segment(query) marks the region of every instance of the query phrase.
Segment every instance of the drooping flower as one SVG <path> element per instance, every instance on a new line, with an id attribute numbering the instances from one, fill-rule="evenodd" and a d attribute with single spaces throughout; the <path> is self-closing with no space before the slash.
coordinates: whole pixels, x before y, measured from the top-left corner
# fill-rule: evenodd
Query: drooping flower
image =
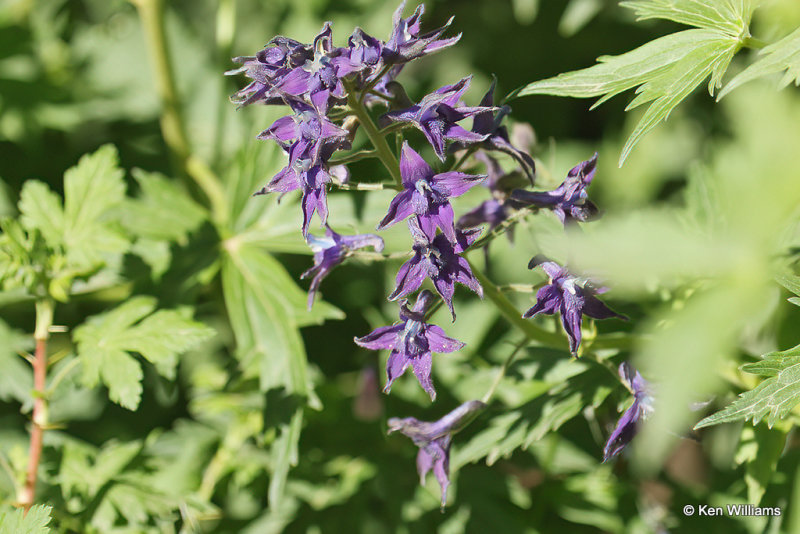
<path id="1" fill-rule="evenodd" d="M 574 276 L 565 268 L 540 256 L 536 256 L 529 263 L 530 270 L 540 265 L 549 277 L 549 283 L 538 291 L 536 296 L 537 300 L 536 304 L 523 314 L 524 319 L 533 317 L 540 313 L 551 315 L 559 311 L 561 318 L 561 323 L 569 339 L 570 352 L 577 357 L 577 352 L 581 339 L 581 327 L 583 315 L 598 319 L 603 319 L 615 317 L 623 319 L 628 318 L 615 312 L 606 306 L 603 302 L 596 298 L 595 294 L 602 293 L 605 289 L 592 287 L 587 281 Z"/>
<path id="2" fill-rule="evenodd" d="M 342 236 L 328 227 L 326 231 L 326 237 L 322 238 L 311 235 L 308 236 L 307 240 L 314 253 L 314 265 L 302 274 L 300 278 L 306 278 L 313 275 L 308 295 L 308 309 L 312 307 L 316 293 L 322 280 L 354 250 L 370 246 L 380 253 L 384 247 L 384 242 L 379 236 L 372 234 L 364 234 L 348 236 Z"/>
<path id="3" fill-rule="evenodd" d="M 618 455 L 631 441 L 638 431 L 640 423 L 652 414 L 654 401 L 650 384 L 627 362 L 623 362 L 618 369 L 620 377 L 634 395 L 634 400 L 631 406 L 624 412 L 610 436 L 604 448 L 604 463 Z"/>
<path id="4" fill-rule="evenodd" d="M 474 115 L 471 132 L 486 137 L 479 143 L 481 147 L 487 150 L 499 151 L 508 154 L 516 160 L 529 179 L 533 184 L 535 169 L 535 163 L 533 159 L 528 153 L 513 146 L 510 140 L 506 127 L 502 125 L 503 118 L 511 112 L 510 107 L 506 105 L 499 108 L 494 108 L 494 99 L 495 79 L 480 103 L 484 110 Z M 449 149 L 454 150 L 465 148 L 462 143 L 456 142 Z"/>
<path id="5" fill-rule="evenodd" d="M 426 277 L 430 278 L 439 294 L 447 305 L 455 321 L 455 314 L 452 302 L 456 282 L 465 286 L 483 298 L 483 288 L 474 276 L 467 260 L 459 255 L 467 249 L 478 237 L 480 230 L 456 231 L 456 241 L 454 245 L 441 233 L 432 238 L 420 226 L 415 216 L 408 223 L 414 242 L 413 246 L 414 256 L 400 267 L 396 277 L 396 288 L 388 299 L 393 300 L 407 296 L 419 288 Z"/>
<path id="6" fill-rule="evenodd" d="M 383 115 L 380 119 L 381 126 L 386 126 L 394 122 L 400 122 L 410 124 L 422 131 L 430 143 L 440 160 L 445 161 L 445 141 L 456 141 L 466 146 L 484 141 L 489 135 L 467 131 L 456 123 L 468 117 L 472 117 L 482 112 L 493 111 L 494 107 L 464 107 L 459 105 L 460 98 L 468 88 L 471 80 L 469 76 L 452 85 L 443 86 L 432 93 L 427 95 L 418 103 L 406 109 L 391 111 Z"/>
<path id="7" fill-rule="evenodd" d="M 391 350 L 387 363 L 387 381 L 383 391 L 388 393 L 394 380 L 403 374 L 410 365 L 421 386 L 434 401 L 436 394 L 431 377 L 432 353 L 450 353 L 462 348 L 465 344 L 447 336 L 441 328 L 426 322 L 425 316 L 433 302 L 434 296 L 430 291 L 424 290 L 419 294 L 413 307 L 409 308 L 406 300 L 400 302 L 400 322 L 390 326 L 380 327 L 363 337 L 354 339 L 357 345 L 372 350 Z"/>
<path id="8" fill-rule="evenodd" d="M 564 225 L 570 220 L 585 221 L 597 214 L 598 209 L 587 197 L 586 189 L 591 182 L 595 174 L 598 154 L 596 152 L 591 159 L 582 162 L 570 170 L 566 179 L 559 187 L 552 191 L 546 192 L 533 192 L 521 190 L 515 190 L 512 194 L 512 198 L 516 207 L 531 206 L 551 209 Z"/>
<path id="9" fill-rule="evenodd" d="M 432 469 L 441 489 L 441 507 L 446 505 L 447 490 L 449 485 L 449 459 L 452 436 L 470 423 L 487 407 L 482 401 L 472 400 L 464 403 L 435 422 L 424 422 L 412 417 L 404 418 L 392 418 L 388 420 L 389 433 L 399 431 L 411 439 L 419 448 L 417 459 L 417 468 L 420 479 L 420 484 L 424 486 L 427 473 Z"/>
<path id="10" fill-rule="evenodd" d="M 260 195 L 274 192 L 285 193 L 297 190 L 302 192 L 303 223 L 302 227 L 303 237 L 307 236 L 311 220 L 315 212 L 319 214 L 322 224 L 326 223 L 328 214 L 326 185 L 331 182 L 331 177 L 322 162 L 330 155 L 323 153 L 325 148 L 323 144 L 323 151 L 316 151 L 317 144 L 304 139 L 301 139 L 288 148 L 289 160 L 288 165 L 278 172 L 269 183 L 255 194 Z"/>
<path id="11" fill-rule="evenodd" d="M 438 39 L 452 24 L 453 18 L 452 16 L 445 25 L 428 33 L 421 34 L 421 18 L 424 12 L 424 5 L 420 5 L 410 17 L 403 19 L 402 13 L 406 4 L 404 0 L 394 13 L 393 18 L 393 27 L 392 32 L 382 51 L 382 57 L 387 65 L 404 63 L 422 56 L 436 52 L 453 45 L 461 38 L 461 34 L 447 39 Z"/>
<path id="12" fill-rule="evenodd" d="M 436 174 L 420 155 L 404 142 L 401 153 L 400 170 L 404 189 L 392 199 L 387 214 L 378 226 L 378 229 L 383 229 L 405 219 L 412 214 L 416 214 L 423 229 L 428 235 L 433 236 L 437 226 L 443 233 L 451 242 L 456 243 L 453 210 L 448 198 L 460 196 L 483 179 L 486 175 L 470 175 L 459 172 L 448 172 Z"/>

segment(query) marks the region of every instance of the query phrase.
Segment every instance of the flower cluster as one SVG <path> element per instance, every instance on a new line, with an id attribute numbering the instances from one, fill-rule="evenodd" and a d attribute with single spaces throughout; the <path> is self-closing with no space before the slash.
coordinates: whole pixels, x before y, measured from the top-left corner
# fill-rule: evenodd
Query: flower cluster
<path id="1" fill-rule="evenodd" d="M 310 309 L 323 279 L 349 256 L 366 254 L 357 250 L 371 246 L 382 260 L 383 240 L 375 234 L 341 235 L 330 227 L 327 197 L 330 187 L 355 188 L 389 188 L 397 190 L 376 230 L 382 230 L 406 220 L 411 238 L 410 258 L 397 270 L 395 287 L 387 300 L 397 302 L 399 321 L 354 339 L 356 344 L 366 349 L 389 351 L 384 392 L 410 367 L 423 390 L 434 400 L 436 396 L 432 377 L 433 353 L 453 353 L 465 346 L 429 320 L 439 303 L 445 304 L 455 322 L 454 294 L 457 282 L 483 298 L 483 289 L 464 255 L 471 249 L 488 245 L 490 235 L 476 244 L 485 224 L 491 231 L 507 223 L 517 210 L 522 216 L 532 209 L 550 209 L 563 221 L 586 221 L 596 210 L 584 192 L 595 174 L 596 156 L 574 168 L 560 187 L 551 192 L 530 192 L 520 188 L 534 184 L 535 166 L 533 158 L 510 137 L 503 123 L 511 109 L 494 105 L 494 82 L 476 107 L 463 102 L 472 80 L 471 76 L 437 89 L 413 103 L 396 78 L 407 63 L 456 44 L 460 36 L 442 37 L 453 21 L 431 31 L 422 31 L 422 5 L 404 19 L 402 3 L 394 13 L 391 32 L 385 42 L 356 27 L 343 47 L 335 46 L 330 23 L 326 23 L 310 45 L 280 35 L 254 56 L 234 58 L 241 66 L 227 74 L 244 74 L 252 81 L 231 98 L 241 106 L 260 104 L 287 106 L 290 112 L 257 136 L 278 143 L 288 158 L 285 166 L 256 194 L 299 192 L 302 212 L 301 232 L 313 253 L 314 265 L 301 276 L 312 278 L 307 301 Z M 582 314 L 597 318 L 618 316 L 593 296 L 598 292 L 550 261 L 541 265 L 551 277 L 550 284 L 539 291 L 536 304 L 524 317 L 560 312 L 573 354 L 578 350 Z M 435 423 L 424 423 L 412 418 L 389 420 L 390 431 L 399 430 L 419 445 L 418 467 L 421 478 L 432 469 L 442 487 L 442 503 L 447 496 L 450 436 L 484 408 L 483 402 L 469 401 Z M 393 180 L 376 184 L 350 183 L 338 177 L 350 175 L 339 163 L 365 155 L 380 158 Z M 420 130 L 438 159 L 436 170 L 405 140 L 390 148 L 385 133 L 407 129 Z M 451 201 L 483 182 L 493 197 L 457 219 Z M 361 127 L 375 150 L 363 150 L 333 160 L 336 151 L 358 150 L 356 132 Z M 500 152 L 517 167 L 507 172 L 490 152 Z M 325 231 L 325 237 L 317 237 L 309 230 L 315 213 Z M 470 174 L 459 170 L 462 165 L 485 165 L 486 174 Z M 387 108 L 375 124 L 369 110 L 379 104 Z M 422 287 L 428 278 L 435 293 Z M 470 118 L 471 128 L 463 123 Z"/>

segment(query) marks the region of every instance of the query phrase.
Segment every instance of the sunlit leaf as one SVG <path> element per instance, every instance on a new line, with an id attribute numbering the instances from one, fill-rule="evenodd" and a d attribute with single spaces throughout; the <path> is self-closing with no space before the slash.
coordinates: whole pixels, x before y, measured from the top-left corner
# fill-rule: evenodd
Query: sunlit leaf
<path id="1" fill-rule="evenodd" d="M 736 88 L 755 79 L 785 71 L 784 75 L 780 82 L 780 87 L 785 87 L 791 83 L 800 84 L 800 29 L 777 42 L 766 47 L 760 51 L 759 58 L 726 84 L 718 96 L 719 100 Z"/>
<path id="2" fill-rule="evenodd" d="M 48 534 L 52 531 L 48 526 L 51 520 L 51 506 L 35 505 L 26 513 L 21 509 L 17 509 L 13 511 L 0 513 L 0 534 Z"/>
<path id="3" fill-rule="evenodd" d="M 108 386 L 111 400 L 131 410 L 135 410 L 139 403 L 142 389 L 141 384 L 142 373 L 141 364 L 129 353 L 139 353 L 156 367 L 159 373 L 169 378 L 173 378 L 178 355 L 196 346 L 214 335 L 214 331 L 200 323 L 190 319 L 183 313 L 173 310 L 160 310 L 153 313 L 156 307 L 155 299 L 141 296 L 133 298 L 110 311 L 91 317 L 75 331 L 74 335 L 83 369 L 83 381 L 87 387 L 95 387 L 99 381 Z"/>
<path id="4" fill-rule="evenodd" d="M 766 354 L 762 361 L 744 365 L 742 370 L 768 378 L 754 389 L 741 394 L 738 399 L 722 410 L 700 421 L 694 428 L 701 428 L 717 424 L 741 420 L 750 421 L 757 425 L 764 418 L 770 428 L 780 419 L 784 418 L 800 401 L 800 345 L 785 351 Z"/>

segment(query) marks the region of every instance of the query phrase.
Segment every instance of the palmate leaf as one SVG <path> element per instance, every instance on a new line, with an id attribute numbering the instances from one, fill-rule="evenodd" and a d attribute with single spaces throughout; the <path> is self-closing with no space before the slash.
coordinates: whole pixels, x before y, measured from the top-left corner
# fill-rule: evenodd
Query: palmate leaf
<path id="1" fill-rule="evenodd" d="M 718 424 L 740 420 L 752 420 L 753 424 L 758 424 L 764 417 L 770 429 L 779 419 L 784 418 L 800 401 L 800 345 L 786 351 L 767 353 L 761 361 L 742 366 L 742 370 L 768 378 L 752 390 L 742 393 L 739 398 L 724 409 L 702 420 L 695 425 L 696 429 Z"/>
<path id="2" fill-rule="evenodd" d="M 785 87 L 791 83 L 800 84 L 800 28 L 791 34 L 777 42 L 762 49 L 758 60 L 749 66 L 730 81 L 719 94 L 718 99 L 722 98 L 734 89 L 752 80 L 784 71 L 786 71 L 780 83 L 781 88 Z"/>
<path id="3" fill-rule="evenodd" d="M 214 331 L 200 323 L 189 319 L 185 314 L 175 310 L 160 310 L 154 313 L 156 302 L 152 297 L 135 297 L 108 312 L 92 317 L 75 330 L 74 337 L 83 369 L 82 380 L 87 387 L 93 387 L 102 381 L 109 389 L 109 396 L 111 400 L 130 410 L 135 410 L 139 404 L 142 390 L 141 381 L 143 375 L 141 365 L 130 353 L 139 353 L 154 365 L 159 373 L 168 378 L 174 378 L 178 355 L 196 346 L 214 335 Z"/>
<path id="4" fill-rule="evenodd" d="M 0 512 L 0 534 L 47 534 L 52 531 L 48 526 L 51 520 L 50 515 L 52 508 L 48 506 L 39 505 L 35 505 L 30 508 L 26 515 L 21 508 L 7 512 Z"/>
<path id="5" fill-rule="evenodd" d="M 105 145 L 92 154 L 84 155 L 77 165 L 67 170 L 64 176 L 64 204 L 62 209 L 60 198 L 43 183 L 35 180 L 27 181 L 22 190 L 19 205 L 22 224 L 28 232 L 39 230 L 49 247 L 57 250 L 62 249 L 67 258 L 69 267 L 78 273 L 90 271 L 102 263 L 106 254 L 119 254 L 127 250 L 128 240 L 113 225 L 114 211 L 123 201 L 125 194 L 125 184 L 122 171 L 119 167 L 116 149 L 110 145 Z"/>
<path id="6" fill-rule="evenodd" d="M 303 406 L 312 393 L 308 374 L 305 348 L 295 319 L 296 309 L 287 297 L 296 287 L 279 262 L 266 253 L 249 245 L 227 247 L 228 254 L 223 261 L 222 272 L 223 288 L 227 310 L 236 339 L 237 348 L 245 373 L 259 376 L 262 390 L 282 389 L 289 402 L 290 411 L 277 426 L 278 436 L 272 446 L 273 468 L 269 491 L 270 507 L 277 507 L 282 500 L 289 468 L 298 462 L 298 445 L 303 419 Z M 278 281 L 287 278 L 290 285 Z"/>
<path id="7" fill-rule="evenodd" d="M 733 36 L 737 36 L 741 30 L 747 26 L 755 6 L 753 1 L 749 0 L 629 0 L 620 2 L 621 6 L 632 9 L 637 16 L 637 20 L 656 19 L 664 19 L 700 28 L 723 31 Z"/>
<path id="8" fill-rule="evenodd" d="M 673 109 L 706 79 L 710 78 L 708 88 L 711 95 L 721 84 L 721 80 L 732 58 L 742 45 L 742 36 L 746 35 L 752 8 L 748 2 L 694 2 L 686 0 L 672 2 L 643 0 L 623 4 L 635 9 L 644 18 L 660 17 L 698 26 L 697 29 L 686 30 L 662 37 L 622 55 L 599 57 L 597 65 L 581 70 L 561 74 L 555 77 L 535 82 L 513 92 L 508 98 L 538 94 L 584 98 L 600 97 L 595 106 L 622 92 L 636 87 L 636 96 L 625 110 L 630 110 L 644 104 L 651 103 L 622 149 L 619 162 L 621 166 L 632 149 L 642 137 L 661 121 L 666 120 Z"/>

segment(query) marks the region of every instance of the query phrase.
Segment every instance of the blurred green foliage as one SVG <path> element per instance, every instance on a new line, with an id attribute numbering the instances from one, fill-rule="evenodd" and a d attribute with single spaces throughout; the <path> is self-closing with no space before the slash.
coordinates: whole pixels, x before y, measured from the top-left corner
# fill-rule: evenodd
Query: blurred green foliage
<path id="1" fill-rule="evenodd" d="M 554 188 L 572 166 L 598 150 L 601 162 L 590 193 L 605 216 L 567 234 L 549 212 L 520 222 L 514 241 L 495 239 L 487 263 L 479 252 L 468 258 L 483 269 L 520 315 L 544 277 L 524 267 L 541 251 L 605 280 L 614 306 L 632 319 L 585 324 L 583 358 L 575 360 L 561 347 L 530 343 L 509 366 L 487 411 L 458 436 L 452 449 L 449 506 L 442 515 L 435 479 L 420 487 L 413 460 L 417 449 L 404 438 L 385 435 L 385 418 L 411 416 L 432 421 L 464 401 L 482 397 L 525 334 L 504 319 L 502 309 L 458 291 L 456 323 L 442 309 L 432 319 L 468 346 L 458 353 L 434 356 L 435 405 L 409 376 L 396 381 L 390 397 L 378 392 L 386 355 L 360 350 L 351 339 L 396 320 L 396 306 L 385 301 L 401 259 L 350 261 L 329 276 L 311 313 L 298 275 L 310 265 L 295 198 L 250 197 L 284 165 L 280 150 L 255 138 L 281 111 L 254 107 L 238 111 L 227 100 L 242 80 L 223 77 L 232 56 L 252 54 L 278 33 L 309 42 L 325 20 L 332 20 L 338 46 L 356 25 L 385 39 L 397 2 L 378 0 L 166 1 L 165 28 L 191 153 L 223 179 L 223 216 L 209 208 L 204 194 L 171 157 L 160 132 L 161 106 L 137 9 L 123 0 L 10 0 L 0 4 L 0 271 L 4 284 L 0 303 L 0 533 L 64 533 L 477 532 L 800 532 L 800 455 L 796 433 L 798 380 L 796 376 L 800 287 L 797 283 L 800 96 L 793 85 L 777 93 L 778 82 L 796 80 L 797 3 L 773 0 L 756 9 L 750 26 L 685 30 L 686 16 L 636 23 L 631 11 L 605 0 L 428 1 L 425 24 L 435 28 L 454 14 L 460 45 L 407 67 L 400 78 L 412 98 L 473 73 L 472 105 L 497 74 L 500 93 L 591 65 L 599 55 L 644 55 L 633 67 L 654 66 L 646 44 L 687 32 L 724 33 L 725 47 L 697 48 L 669 70 L 637 71 L 624 80 L 608 71 L 608 86 L 590 92 L 604 96 L 645 83 L 635 102 L 668 102 L 654 120 L 613 100 L 590 112 L 585 101 L 537 96 L 514 100 L 512 120 L 533 125 L 538 189 Z M 56 300 L 48 348 L 47 423 L 35 505 L 25 518 L 17 508 L 27 468 L 34 379 L 29 363 L 37 320 L 34 302 Z M 656 412 L 628 453 L 614 463 L 601 463 L 603 444 L 631 397 L 616 375 L 616 365 L 631 358 L 656 389 Z M 354 233 L 372 232 L 392 195 L 382 191 L 331 194 L 333 228 Z M 740 503 L 782 507 L 781 517 L 685 517 L 683 505 Z M 669 113 L 669 121 L 650 129 L 618 169 L 616 160 L 639 121 L 653 126 Z M 690 91 L 710 75 L 736 89 L 717 103 L 706 93 Z M 773 46 L 730 53 L 744 27 Z M 359 181 L 375 181 L 386 172 L 372 159 L 350 167 Z M 389 252 L 403 252 L 410 244 L 403 227 L 382 232 Z M 453 203 L 459 215 L 487 196 L 477 187 Z M 648 19 L 670 2 L 630 2 Z M 702 72 L 685 87 L 668 83 L 700 63 Z M 534 324 L 552 336 L 561 336 L 556 320 L 541 317 Z M 767 421 L 754 425 L 730 414 L 744 405 L 743 415 Z M 706 64 L 713 51 L 725 64 Z"/>

